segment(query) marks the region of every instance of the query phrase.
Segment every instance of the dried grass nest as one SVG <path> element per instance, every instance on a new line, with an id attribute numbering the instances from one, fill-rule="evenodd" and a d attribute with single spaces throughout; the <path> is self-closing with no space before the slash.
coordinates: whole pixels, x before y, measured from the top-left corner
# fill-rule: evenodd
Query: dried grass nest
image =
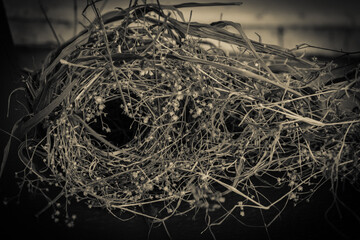
<path id="1" fill-rule="evenodd" d="M 219 224 L 237 208 L 243 216 L 247 208 L 273 209 L 282 201 L 299 201 L 310 198 L 319 185 L 330 180 L 334 191 L 338 182 L 345 179 L 355 183 L 359 176 L 360 138 L 360 115 L 358 111 L 346 110 L 343 105 L 344 98 L 359 98 L 359 66 L 339 68 L 332 62 L 323 63 L 296 56 L 294 51 L 248 39 L 239 24 L 227 21 L 204 24 L 185 20 L 178 8 L 203 6 L 200 4 L 191 3 L 172 6 L 153 4 L 131 6 L 127 9 L 118 9 L 100 17 L 88 28 L 50 54 L 41 70 L 30 76 L 25 81 L 29 114 L 15 125 L 13 133 L 21 132 L 23 141 L 19 147 L 19 157 L 26 167 L 18 175 L 29 188 L 44 193 L 50 186 L 56 188 L 58 195 L 49 200 L 49 207 L 62 199 L 83 201 L 90 207 L 101 207 L 113 212 L 117 209 L 148 217 L 161 223 L 173 216 L 181 215 L 193 209 L 203 208 L 209 213 L 218 209 L 227 209 L 225 215 L 210 224 Z M 274 190 L 283 189 L 283 194 L 276 200 L 262 191 L 269 188 Z M 238 201 L 233 207 L 224 207 L 229 194 L 237 195 Z M 157 211 L 152 213 L 141 210 L 143 206 L 157 204 Z M 217 44 L 232 46 L 233 51 L 230 55 Z M 94 4 L 94 12 L 99 14 Z"/>

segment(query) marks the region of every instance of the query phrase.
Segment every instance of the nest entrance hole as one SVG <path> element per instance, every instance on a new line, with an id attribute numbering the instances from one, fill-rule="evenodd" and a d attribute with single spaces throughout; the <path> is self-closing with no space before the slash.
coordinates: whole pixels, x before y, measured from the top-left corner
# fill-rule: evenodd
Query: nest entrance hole
<path id="1" fill-rule="evenodd" d="M 121 99 L 117 99 L 106 102 L 104 110 L 105 116 L 97 117 L 97 121 L 92 123 L 90 126 L 99 134 L 105 137 L 105 139 L 114 145 L 118 147 L 124 146 L 130 142 L 134 138 L 138 131 L 144 130 L 145 126 L 142 126 L 124 113 L 124 110 L 120 107 L 123 103 Z"/>

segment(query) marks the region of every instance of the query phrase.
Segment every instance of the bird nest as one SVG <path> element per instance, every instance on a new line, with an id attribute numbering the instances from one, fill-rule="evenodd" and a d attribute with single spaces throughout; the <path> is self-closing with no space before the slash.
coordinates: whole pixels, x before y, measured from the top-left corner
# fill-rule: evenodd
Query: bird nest
<path id="1" fill-rule="evenodd" d="M 25 80 L 29 114 L 17 123 L 14 131 L 26 135 L 19 147 L 19 156 L 25 167 L 22 178 L 31 189 L 39 190 L 46 195 L 46 189 L 50 186 L 57 189 L 58 195 L 49 201 L 49 206 L 63 198 L 81 201 L 92 207 L 106 208 L 110 211 L 117 209 L 149 217 L 155 221 L 163 222 L 172 216 L 177 216 L 198 208 L 203 208 L 210 212 L 224 207 L 227 196 L 231 195 L 239 200 L 218 222 L 222 221 L 235 209 L 240 209 L 243 216 L 247 208 L 272 209 L 283 200 L 299 201 L 309 198 L 321 183 L 329 180 L 333 183 L 345 179 L 355 181 L 359 174 L 359 112 L 343 108 L 344 97 L 351 98 L 359 94 L 358 68 L 337 68 L 332 62 L 322 63 L 296 56 L 295 52 L 276 46 L 249 40 L 238 23 L 223 21 L 205 24 L 185 20 L 178 8 L 202 6 L 190 3 L 171 6 L 152 4 L 130 6 L 127 10 L 119 9 L 101 16 L 93 4 L 97 18 L 88 28 L 50 54 L 42 69 Z M 276 200 L 262 191 L 267 188 L 284 190 Z M 157 205 L 157 213 L 142 211 L 145 205 Z M 232 49 L 230 54 L 221 47 L 226 45 Z"/>

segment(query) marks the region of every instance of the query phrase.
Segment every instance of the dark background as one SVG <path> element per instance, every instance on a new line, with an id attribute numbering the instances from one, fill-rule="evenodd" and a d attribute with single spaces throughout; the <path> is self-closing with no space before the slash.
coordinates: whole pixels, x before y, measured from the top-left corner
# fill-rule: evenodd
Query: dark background
<path id="1" fill-rule="evenodd" d="M 17 157 L 16 149 L 17 145 L 16 140 L 12 146 L 3 177 L 0 181 L 0 216 L 1 220 L 0 229 L 0 237 L 7 235 L 13 239 L 23 237 L 41 239 L 147 239 L 149 227 L 147 222 L 141 217 L 137 217 L 125 222 L 119 220 L 102 209 L 89 209 L 81 204 L 71 204 L 69 210 L 70 214 L 77 214 L 74 228 L 68 228 L 61 218 L 59 223 L 55 223 L 51 218 L 52 210 L 46 211 L 38 217 L 34 216 L 48 203 L 40 195 L 28 194 L 25 190 L 21 195 L 20 199 L 14 198 L 19 191 L 14 178 L 14 172 L 23 169 Z M 339 204 L 337 209 L 333 204 L 334 196 L 329 192 L 330 186 L 325 185 L 314 195 L 309 203 L 303 202 L 294 207 L 290 204 L 282 213 L 280 217 L 268 229 L 268 234 L 263 227 L 250 227 L 244 226 L 231 217 L 221 225 L 212 229 L 217 239 L 269 239 L 330 239 L 357 239 L 360 235 L 360 222 L 352 213 L 360 214 L 360 194 L 352 188 L 350 184 L 345 183 L 339 187 L 338 196 L 347 208 Z M 1 72 L 0 117 L 1 121 L 0 144 L 0 152 L 1 156 L 9 136 L 3 131 L 10 132 L 13 124 L 23 113 L 21 105 L 16 102 L 16 98 L 21 98 L 21 93 L 16 93 L 12 99 L 9 118 L 6 117 L 8 97 L 12 90 L 21 85 L 21 69 L 25 67 L 38 66 L 51 48 L 39 47 L 14 46 L 5 15 L 3 5 L 1 5 L 1 55 L 2 59 Z M 166 224 L 173 239 L 212 239 L 209 231 L 199 234 L 206 228 L 204 214 L 200 212 L 194 220 L 192 211 L 188 216 L 170 219 Z M 244 217 L 249 222 L 262 226 L 262 221 L 259 211 L 249 210 Z M 151 230 L 150 239 L 168 239 L 164 228 L 160 226 Z M 237 201 L 235 197 L 227 199 L 226 205 L 230 206 Z M 234 214 L 240 214 L 236 210 Z"/>

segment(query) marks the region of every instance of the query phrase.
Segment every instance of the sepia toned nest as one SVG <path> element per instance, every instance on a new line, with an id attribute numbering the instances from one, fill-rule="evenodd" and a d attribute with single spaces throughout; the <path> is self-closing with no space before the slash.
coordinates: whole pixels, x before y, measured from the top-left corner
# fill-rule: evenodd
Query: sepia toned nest
<path id="1" fill-rule="evenodd" d="M 359 95 L 358 65 L 342 68 L 331 62 L 323 63 L 296 56 L 295 52 L 280 47 L 249 40 L 238 23 L 223 21 L 205 24 L 185 20 L 178 8 L 203 6 L 199 4 L 190 3 L 173 6 L 152 4 L 131 6 L 127 9 L 118 9 L 101 16 L 93 4 L 97 18 L 88 28 L 58 48 L 48 57 L 41 70 L 26 80 L 28 114 L 17 123 L 16 130 L 24 136 L 19 147 L 19 156 L 26 167 L 21 176 L 31 189 L 43 191 L 50 186 L 56 188 L 58 195 L 49 201 L 49 206 L 64 198 L 83 202 L 90 207 L 101 207 L 112 211 L 118 209 L 147 217 L 162 223 L 172 216 L 181 215 L 193 209 L 203 208 L 210 212 L 219 209 L 228 209 L 223 217 L 210 224 L 219 224 L 237 208 L 245 215 L 247 208 L 271 209 L 284 200 L 297 202 L 311 197 L 315 190 L 325 181 L 331 181 L 334 187 L 339 180 L 357 181 L 360 168 L 360 150 L 359 145 L 360 115 L 358 109 L 344 106 L 344 99 L 356 99 Z M 282 194 L 274 200 L 262 190 L 269 189 L 282 189 Z M 225 208 L 228 195 L 235 195 L 238 200 L 236 204 Z M 155 213 L 143 211 L 145 205 L 157 206 Z M 232 51 L 224 50 L 223 45 Z"/>

